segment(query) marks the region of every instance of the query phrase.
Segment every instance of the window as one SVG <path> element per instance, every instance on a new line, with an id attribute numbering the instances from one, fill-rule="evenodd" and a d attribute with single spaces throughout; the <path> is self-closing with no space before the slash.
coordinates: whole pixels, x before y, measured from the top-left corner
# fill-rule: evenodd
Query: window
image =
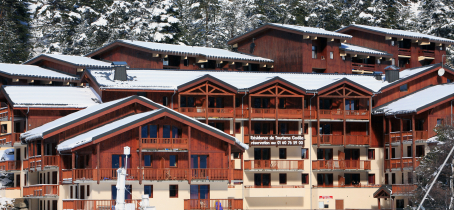
<path id="1" fill-rule="evenodd" d="M 392 184 L 396 184 L 396 178 L 395 173 L 393 173 L 391 174 L 392 178 Z"/>
<path id="2" fill-rule="evenodd" d="M 375 158 L 375 150 L 373 149 L 368 149 L 368 159 L 370 160 L 374 160 Z"/>
<path id="3" fill-rule="evenodd" d="M 241 132 L 241 123 L 237 122 L 236 124 L 235 122 L 235 132 L 236 134 L 240 134 Z"/>
<path id="4" fill-rule="evenodd" d="M 132 185 L 125 185 L 125 199 L 132 199 L 132 193 L 131 195 L 132 189 Z M 117 190 L 116 185 L 111 185 L 111 194 L 112 200 L 116 200 L 117 196 Z"/>
<path id="5" fill-rule="evenodd" d="M 149 198 L 153 198 L 153 185 L 144 185 L 144 194 L 149 196 Z"/>
<path id="6" fill-rule="evenodd" d="M 208 107 L 211 108 L 215 108 L 215 98 L 213 97 L 208 97 Z"/>
<path id="7" fill-rule="evenodd" d="M 317 174 L 317 185 L 320 186 L 326 187 L 331 186 L 333 186 L 333 174 Z"/>
<path id="8" fill-rule="evenodd" d="M 407 176 L 408 182 L 408 184 L 413 184 L 413 173 L 412 172 L 408 172 Z"/>
<path id="9" fill-rule="evenodd" d="M 182 136 L 182 129 L 179 128 L 175 126 L 172 126 L 172 138 L 181 138 Z"/>
<path id="10" fill-rule="evenodd" d="M 151 167 L 152 165 L 152 160 L 151 155 L 144 155 L 144 166 L 147 167 Z"/>
<path id="11" fill-rule="evenodd" d="M 412 157 L 412 146 L 407 146 L 407 157 Z"/>
<path id="12" fill-rule="evenodd" d="M 287 184 L 287 174 L 286 173 L 283 173 L 279 174 L 279 184 Z"/>
<path id="13" fill-rule="evenodd" d="M 308 134 L 308 123 L 305 123 L 304 126 L 303 130 L 304 128 L 303 132 L 304 134 Z"/>
<path id="14" fill-rule="evenodd" d="M 309 184 L 309 175 L 307 174 L 302 174 L 302 184 Z"/>
<path id="15" fill-rule="evenodd" d="M 194 97 L 187 97 L 187 107 L 195 107 L 195 101 Z"/>
<path id="16" fill-rule="evenodd" d="M 87 197 L 91 196 L 90 195 L 90 185 L 87 185 Z"/>
<path id="17" fill-rule="evenodd" d="M 424 121 L 425 123 L 424 119 L 416 119 L 415 126 L 415 130 L 420 131 L 424 130 Z"/>
<path id="18" fill-rule="evenodd" d="M 391 158 L 396 158 L 396 152 L 395 148 L 392 148 L 392 151 Z"/>
<path id="19" fill-rule="evenodd" d="M 163 125 L 163 134 L 162 138 L 170 138 L 171 134 L 170 136 L 170 125 Z"/>
<path id="20" fill-rule="evenodd" d="M 443 119 L 437 119 L 437 125 L 442 125 L 443 123 Z M 38 148 L 39 148 L 39 147 L 38 146 Z"/>
<path id="21" fill-rule="evenodd" d="M 350 186 L 355 185 L 359 185 L 360 183 L 360 174 L 344 174 L 345 180 L 345 185 Z"/>
<path id="22" fill-rule="evenodd" d="M 279 159 L 287 159 L 287 153 L 286 148 L 279 148 Z"/>
<path id="23" fill-rule="evenodd" d="M 168 100 L 167 96 L 164 96 L 162 100 L 162 102 L 164 106 L 168 106 Z"/>
<path id="24" fill-rule="evenodd" d="M 239 97 L 236 97 L 235 100 L 235 107 L 240 107 L 241 103 L 240 99 L 241 100 Z"/>
<path id="25" fill-rule="evenodd" d="M 157 138 L 158 136 L 158 129 L 157 125 L 151 125 L 149 126 L 150 132 L 150 138 Z"/>
<path id="26" fill-rule="evenodd" d="M 288 128 L 287 123 L 281 123 L 280 125 L 280 129 L 279 130 L 280 134 L 288 134 Z"/>
<path id="27" fill-rule="evenodd" d="M 315 59 L 317 58 L 317 47 L 316 46 L 312 46 L 312 58 Z"/>
<path id="28" fill-rule="evenodd" d="M 385 149 L 385 158 L 388 159 L 389 159 L 389 153 L 388 149 Z"/>
<path id="29" fill-rule="evenodd" d="M 196 168 L 203 169 L 208 168 L 208 156 L 206 155 L 191 155 L 191 160 L 193 170 L 194 169 L 198 169 Z M 197 174 L 193 174 L 194 177 Z"/>
<path id="30" fill-rule="evenodd" d="M 233 158 L 236 159 L 240 159 L 240 152 L 233 152 Z"/>
<path id="31" fill-rule="evenodd" d="M 286 99 L 284 98 L 279 98 L 279 102 L 278 107 L 280 109 L 285 109 L 286 107 Z"/>
<path id="32" fill-rule="evenodd" d="M 345 110 L 359 110 L 359 100 L 345 100 Z"/>
<path id="33" fill-rule="evenodd" d="M 169 65 L 169 61 L 168 58 L 163 58 L 163 64 L 164 66 L 168 66 Z"/>
<path id="34" fill-rule="evenodd" d="M 254 148 L 254 160 L 270 160 L 270 148 Z"/>
<path id="35" fill-rule="evenodd" d="M 368 174 L 368 181 L 369 185 L 375 185 L 375 174 Z"/>
<path id="36" fill-rule="evenodd" d="M 189 66 L 189 61 L 190 60 L 186 59 L 184 61 L 184 66 Z"/>
<path id="37" fill-rule="evenodd" d="M 333 154 L 332 149 L 317 149 L 317 159 L 320 160 L 332 160 L 333 158 Z"/>
<path id="38" fill-rule="evenodd" d="M 257 187 L 269 187 L 270 185 L 270 174 L 254 174 L 254 185 Z"/>
<path id="39" fill-rule="evenodd" d="M 172 198 L 178 198 L 178 185 L 169 185 L 169 197 Z"/>
<path id="40" fill-rule="evenodd" d="M 400 86 L 400 92 L 404 92 L 408 91 L 408 84 L 403 84 L 405 85 Z"/>
<path id="41" fill-rule="evenodd" d="M 395 41 L 391 41 L 391 46 L 395 46 Z"/>
<path id="42" fill-rule="evenodd" d="M 303 159 L 307 159 L 308 157 L 308 149 L 306 148 L 302 148 L 301 151 L 301 158 Z"/>
<path id="43" fill-rule="evenodd" d="M 170 155 L 169 158 L 169 166 L 172 167 L 177 167 L 177 160 L 178 162 L 177 158 L 178 159 L 176 155 Z"/>
<path id="44" fill-rule="evenodd" d="M 73 199 L 74 199 L 73 194 L 73 187 L 75 186 L 70 186 L 70 198 Z"/>
<path id="45" fill-rule="evenodd" d="M 147 126 L 143 126 L 141 129 L 141 138 L 148 138 L 148 127 Z"/>
<path id="46" fill-rule="evenodd" d="M 180 106 L 182 107 L 186 107 L 187 106 L 186 103 L 186 97 L 184 96 L 180 96 Z"/>
<path id="47" fill-rule="evenodd" d="M 209 199 L 209 185 L 190 185 L 190 199 L 199 200 Z"/>
<path id="48" fill-rule="evenodd" d="M 425 156 L 425 150 L 424 145 L 416 145 L 416 157 L 421 157 Z"/>
<path id="49" fill-rule="evenodd" d="M 331 51 L 330 54 L 330 59 L 334 59 L 334 52 Z"/>
<path id="50" fill-rule="evenodd" d="M 405 207 L 404 204 L 404 199 L 396 199 L 396 208 L 399 209 L 403 209 Z"/>

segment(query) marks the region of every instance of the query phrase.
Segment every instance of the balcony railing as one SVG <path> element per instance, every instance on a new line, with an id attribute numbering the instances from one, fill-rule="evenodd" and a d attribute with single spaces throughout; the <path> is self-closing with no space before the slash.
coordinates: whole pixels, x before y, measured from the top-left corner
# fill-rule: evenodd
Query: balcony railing
<path id="1" fill-rule="evenodd" d="M 55 197 L 59 195 L 59 191 L 58 189 L 59 185 L 52 185 L 45 184 L 41 185 L 35 185 L 23 187 L 23 197 Z"/>
<path id="2" fill-rule="evenodd" d="M 360 184 L 351 184 L 349 185 L 342 184 L 338 185 L 313 185 L 313 188 L 378 188 L 382 186 L 380 185 L 372 185 L 368 184 L 364 185 Z"/>
<path id="3" fill-rule="evenodd" d="M 234 169 L 233 172 L 233 179 L 236 180 L 243 180 L 243 170 L 239 169 Z"/>
<path id="4" fill-rule="evenodd" d="M 278 115 L 279 119 L 283 119 L 281 118 L 288 119 L 301 119 L 302 117 L 302 109 L 278 109 Z"/>
<path id="5" fill-rule="evenodd" d="M 304 170 L 304 161 L 302 160 L 245 160 L 244 163 L 244 169 L 247 170 L 261 170 L 265 169 L 270 170 Z"/>
<path id="6" fill-rule="evenodd" d="M 428 138 L 428 131 L 415 131 L 415 136 L 416 134 L 415 140 L 427 140 Z"/>
<path id="7" fill-rule="evenodd" d="M 236 116 L 234 117 L 239 118 L 248 118 L 249 116 L 249 110 L 247 109 L 242 109 L 238 108 L 234 111 L 236 112 Z"/>
<path id="8" fill-rule="evenodd" d="M 411 56 L 411 49 L 399 48 L 398 50 L 398 54 L 401 55 L 407 56 Z"/>
<path id="9" fill-rule="evenodd" d="M 234 114 L 234 109 L 232 108 L 208 108 L 208 117 L 217 118 L 233 118 Z"/>
<path id="10" fill-rule="evenodd" d="M 21 161 L 17 161 L 13 160 L 14 161 L 4 161 L 0 162 L 0 171 L 15 171 L 20 170 L 21 166 Z"/>
<path id="11" fill-rule="evenodd" d="M 33 157 L 29 157 L 28 161 L 29 163 L 29 169 L 37 169 L 39 168 L 40 170 L 41 166 L 41 156 L 35 156 Z"/>
<path id="12" fill-rule="evenodd" d="M 141 138 L 142 144 L 142 148 L 149 149 L 169 149 L 173 150 L 174 149 L 187 150 L 188 148 L 188 139 L 184 138 Z"/>
<path id="13" fill-rule="evenodd" d="M 23 170 L 29 170 L 29 160 L 27 159 L 22 161 L 23 163 Z"/>
<path id="14" fill-rule="evenodd" d="M 418 52 L 418 56 L 430 57 L 434 58 L 435 56 L 435 51 L 433 50 L 426 50 L 420 49 Z"/>
<path id="15" fill-rule="evenodd" d="M 146 168 L 140 169 L 127 169 L 128 176 L 125 178 L 128 180 L 140 180 L 140 178 L 143 180 L 188 180 L 190 174 L 192 179 L 215 180 L 228 180 L 229 169 L 190 169 L 168 168 L 162 169 Z M 72 179 L 81 181 L 90 180 L 98 180 L 98 169 L 63 169 L 62 172 L 62 179 L 65 180 L 72 180 Z M 99 169 L 99 177 L 100 181 L 115 180 L 117 179 L 117 169 L 109 168 L 105 168 L 103 169 Z M 230 172 L 234 174 L 234 172 Z"/>
<path id="16" fill-rule="evenodd" d="M 309 108 L 306 108 L 304 111 L 304 118 L 307 119 L 317 119 L 317 111 L 315 109 L 309 110 Z"/>
<path id="17" fill-rule="evenodd" d="M 346 135 L 346 145 L 369 145 L 369 136 L 367 135 Z"/>
<path id="18" fill-rule="evenodd" d="M 392 185 L 392 195 L 408 196 L 412 196 L 417 187 L 416 185 L 408 184 L 403 184 L 399 185 Z"/>
<path id="19" fill-rule="evenodd" d="M 337 135 L 323 134 L 325 135 L 320 135 L 320 138 L 318 138 L 318 135 L 313 135 L 312 138 L 312 144 L 319 144 L 338 145 L 343 145 L 343 135 Z"/>
<path id="20" fill-rule="evenodd" d="M 58 166 L 58 156 L 56 155 L 51 156 L 49 155 L 45 155 L 44 158 L 44 166 L 47 167 L 54 166 Z"/>
<path id="21" fill-rule="evenodd" d="M 223 210 L 242 210 L 243 208 L 243 200 L 241 199 L 185 199 L 184 202 L 184 210 L 208 210 L 221 209 L 221 205 Z"/>
<path id="22" fill-rule="evenodd" d="M 400 141 L 402 137 L 403 141 L 407 141 L 412 140 L 413 136 L 412 135 L 412 131 L 406 131 L 404 132 L 393 132 L 384 135 L 385 141 L 385 143 L 390 143 L 388 142 L 395 143 L 400 142 Z"/>
<path id="23" fill-rule="evenodd" d="M 370 112 L 367 110 L 347 110 L 345 111 L 346 117 L 346 119 L 360 119 L 365 120 L 369 119 L 370 115 Z"/>
<path id="24" fill-rule="evenodd" d="M 320 111 L 319 109 L 319 118 L 322 119 L 343 119 L 343 110 L 325 110 L 321 109 Z"/>
<path id="25" fill-rule="evenodd" d="M 252 118 L 276 118 L 276 109 L 260 108 L 252 108 L 251 113 Z"/>
<path id="26" fill-rule="evenodd" d="M 352 69 L 357 70 L 371 71 L 375 71 L 375 68 L 376 64 L 372 64 L 356 63 L 352 62 Z"/>
<path id="27" fill-rule="evenodd" d="M 205 108 L 200 107 L 196 108 L 181 107 L 180 109 L 182 114 L 184 114 L 190 117 L 196 117 L 205 118 L 206 116 Z"/>
<path id="28" fill-rule="evenodd" d="M 387 169 L 391 169 L 409 168 L 413 167 L 413 161 L 412 157 L 407 157 L 400 159 L 401 158 L 397 159 L 385 160 L 385 170 Z M 420 163 L 419 158 L 416 158 L 416 167 L 418 167 Z"/>
<path id="29" fill-rule="evenodd" d="M 94 210 L 115 209 L 116 201 L 117 200 L 63 200 L 63 209 L 75 209 Z M 135 200 L 127 199 L 126 198 L 125 203 L 132 204 L 134 204 L 135 208 L 135 209 L 139 209 L 141 200 Z"/>
<path id="30" fill-rule="evenodd" d="M 316 161 L 312 161 L 312 169 L 315 170 L 371 170 L 371 162 L 367 160 L 318 160 Z"/>
<path id="31" fill-rule="evenodd" d="M 15 143 L 21 143 L 20 138 L 20 133 L 9 133 L 1 135 L 0 136 L 0 146 L 6 145 L 4 146 L 10 146 L 8 145 L 14 146 Z"/>

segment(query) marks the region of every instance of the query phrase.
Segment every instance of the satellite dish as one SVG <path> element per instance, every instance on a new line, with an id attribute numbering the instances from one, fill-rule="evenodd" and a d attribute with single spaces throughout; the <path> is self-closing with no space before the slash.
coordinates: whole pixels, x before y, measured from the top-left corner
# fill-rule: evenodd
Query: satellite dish
<path id="1" fill-rule="evenodd" d="M 442 68 L 441 67 L 438 71 L 438 74 L 439 76 L 443 76 L 445 72 L 446 71 Z"/>

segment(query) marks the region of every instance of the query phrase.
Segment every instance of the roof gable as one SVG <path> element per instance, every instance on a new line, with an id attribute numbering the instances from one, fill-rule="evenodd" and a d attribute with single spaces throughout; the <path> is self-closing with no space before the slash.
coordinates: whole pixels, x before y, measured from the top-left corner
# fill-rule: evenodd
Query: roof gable
<path id="1" fill-rule="evenodd" d="M 6 77 L 12 77 L 16 78 L 18 77 L 30 79 L 40 79 L 55 80 L 72 81 L 76 81 L 80 80 L 78 76 L 74 76 L 69 74 L 53 70 L 51 70 L 37 66 L 31 65 L 16 64 L 12 64 L 0 63 L 0 74 Z"/>
<path id="2" fill-rule="evenodd" d="M 111 66 L 111 64 L 107 62 L 96 60 L 88 57 L 78 56 L 69 55 L 47 54 L 41 54 L 23 63 L 26 64 L 34 64 L 42 60 L 48 60 L 66 63 L 74 66 L 87 67 L 100 67 Z"/>

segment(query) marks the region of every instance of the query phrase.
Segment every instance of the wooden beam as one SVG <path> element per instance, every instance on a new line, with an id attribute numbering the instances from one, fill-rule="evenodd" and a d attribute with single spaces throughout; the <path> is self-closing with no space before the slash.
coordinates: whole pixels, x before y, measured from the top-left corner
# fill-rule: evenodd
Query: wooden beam
<path id="1" fill-rule="evenodd" d="M 97 182 L 98 186 L 100 182 L 100 176 L 101 178 L 100 171 L 100 153 L 101 155 L 100 150 L 100 144 L 99 142 L 96 146 L 97 152 Z"/>
<path id="2" fill-rule="evenodd" d="M 413 172 L 415 171 L 416 167 L 416 153 L 415 155 L 416 149 L 416 139 L 415 122 L 415 114 L 413 114 L 412 117 L 412 137 L 413 135 L 412 140 L 412 162 Z M 411 184 L 413 183 L 409 183 L 407 184 Z"/>
<path id="3" fill-rule="evenodd" d="M 192 173 L 191 168 L 192 170 L 191 152 L 192 151 L 191 146 L 191 126 L 188 126 L 188 161 L 189 159 L 188 164 L 189 170 L 190 172 L 188 174 L 188 183 L 191 184 L 192 177 Z"/>
<path id="4" fill-rule="evenodd" d="M 401 171 L 403 171 L 403 120 L 404 119 L 400 118 L 400 139 L 401 153 L 400 157 L 401 161 Z"/>
<path id="5" fill-rule="evenodd" d="M 44 160 L 44 139 L 41 139 L 41 171 L 43 171 L 45 163 Z"/>
<path id="6" fill-rule="evenodd" d="M 140 173 L 139 178 L 139 185 L 143 184 L 142 183 L 142 179 L 144 177 L 140 174 L 143 174 L 142 159 L 143 161 L 142 152 L 142 141 L 141 134 L 142 126 L 139 126 L 138 134 L 139 136 L 138 135 L 139 145 L 139 175 Z M 145 126 L 147 126 L 146 124 Z M 190 159 L 189 160 L 190 162 Z"/>
<path id="7" fill-rule="evenodd" d="M 75 178 L 75 152 L 72 152 L 72 184 L 74 184 Z"/>

